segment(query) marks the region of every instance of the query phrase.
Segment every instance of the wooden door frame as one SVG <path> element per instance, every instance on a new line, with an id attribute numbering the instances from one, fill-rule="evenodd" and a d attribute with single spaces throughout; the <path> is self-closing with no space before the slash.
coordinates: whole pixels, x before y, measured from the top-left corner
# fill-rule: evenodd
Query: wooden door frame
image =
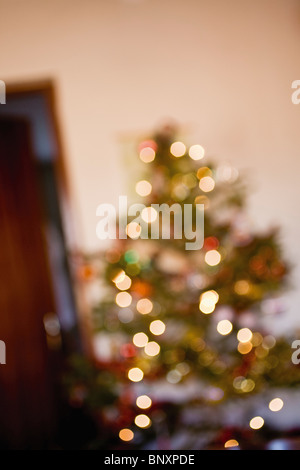
<path id="1" fill-rule="evenodd" d="M 65 163 L 65 153 L 61 131 L 61 127 L 57 109 L 57 86 L 55 80 L 47 78 L 43 79 L 18 82 L 6 82 L 6 104 L 11 96 L 25 96 L 29 94 L 39 93 L 44 96 L 48 112 L 53 126 L 55 143 L 57 151 L 55 156 L 54 167 L 58 185 L 58 190 L 63 197 L 71 214 L 71 222 L 72 240 L 68 237 L 68 233 L 65 233 L 67 244 L 71 249 L 74 255 L 80 258 L 82 254 L 78 246 L 77 234 L 73 224 L 74 220 L 72 208 L 70 201 L 72 198 L 68 174 Z M 89 357 L 93 356 L 91 340 L 92 332 L 91 327 L 89 307 L 87 304 L 84 289 L 70 265 L 71 280 L 74 286 L 74 292 L 76 304 L 78 324 L 81 336 L 81 342 L 84 353 Z M 65 225 L 64 214 L 62 214 L 62 221 L 64 227 Z"/>
<path id="2" fill-rule="evenodd" d="M 56 175 L 58 179 L 58 183 L 68 201 L 70 200 L 70 187 L 65 164 L 64 152 L 56 103 L 57 103 L 56 88 L 54 80 L 48 79 L 42 79 L 44 80 L 6 83 L 6 100 L 9 100 L 9 95 L 16 96 L 25 96 L 31 93 L 39 93 L 44 96 L 48 112 L 51 118 L 51 121 L 54 127 L 54 135 L 57 151 L 57 153 L 54 164 Z"/>

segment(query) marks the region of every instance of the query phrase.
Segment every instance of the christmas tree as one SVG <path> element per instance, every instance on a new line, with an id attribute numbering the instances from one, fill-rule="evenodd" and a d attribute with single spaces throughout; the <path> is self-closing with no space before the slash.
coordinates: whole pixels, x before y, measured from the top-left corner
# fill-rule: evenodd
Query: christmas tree
<path id="1" fill-rule="evenodd" d="M 282 409 L 284 403 L 274 390 L 299 385 L 299 368 L 291 362 L 291 341 L 271 335 L 262 321 L 266 312 L 279 310 L 278 298 L 287 281 L 289 269 L 281 254 L 277 230 L 262 234 L 254 233 L 246 222 L 245 209 L 245 186 L 237 171 L 229 165 L 216 165 L 207 158 L 203 147 L 197 144 L 186 146 L 174 126 L 166 126 L 137 143 L 137 155 L 146 169 L 135 187 L 136 195 L 145 208 L 127 219 L 123 230 L 119 227 L 117 239 L 105 253 L 86 257 L 84 269 L 85 282 L 101 282 L 103 299 L 93 306 L 93 324 L 98 353 L 87 361 L 81 358 L 73 360 L 73 369 L 67 380 L 71 403 L 76 407 L 85 407 L 94 418 L 99 429 L 99 435 L 90 446 L 100 448 L 200 449 L 218 447 L 262 448 L 267 440 L 278 434 L 268 417 Z M 193 245 L 191 239 L 197 228 L 197 210 L 203 223 L 202 238 Z M 164 210 L 173 208 L 163 223 Z M 154 222 L 157 230 L 151 232 Z M 262 413 L 257 414 L 258 404 Z M 184 213 L 191 210 L 185 218 Z"/>

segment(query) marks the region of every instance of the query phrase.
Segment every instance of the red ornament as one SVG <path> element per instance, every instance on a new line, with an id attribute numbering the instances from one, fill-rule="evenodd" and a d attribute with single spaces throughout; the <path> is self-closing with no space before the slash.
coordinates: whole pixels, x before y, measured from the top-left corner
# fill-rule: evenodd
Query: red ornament
<path id="1" fill-rule="evenodd" d="M 218 248 L 219 246 L 219 242 L 217 238 L 213 236 L 211 236 L 206 238 L 205 237 L 204 244 L 204 249 L 207 251 L 214 250 Z"/>

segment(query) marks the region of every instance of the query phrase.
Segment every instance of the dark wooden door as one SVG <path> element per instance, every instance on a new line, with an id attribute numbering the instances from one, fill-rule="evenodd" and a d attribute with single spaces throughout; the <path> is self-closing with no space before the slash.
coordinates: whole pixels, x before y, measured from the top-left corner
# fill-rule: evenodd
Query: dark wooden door
<path id="1" fill-rule="evenodd" d="M 0 340 L 4 341 L 6 346 L 6 364 L 0 364 L 0 448 L 19 448 L 36 449 L 48 447 L 55 419 L 53 403 L 53 386 L 43 318 L 47 312 L 53 312 L 55 308 L 45 242 L 34 163 L 32 158 L 29 126 L 24 120 L 0 119 Z"/>

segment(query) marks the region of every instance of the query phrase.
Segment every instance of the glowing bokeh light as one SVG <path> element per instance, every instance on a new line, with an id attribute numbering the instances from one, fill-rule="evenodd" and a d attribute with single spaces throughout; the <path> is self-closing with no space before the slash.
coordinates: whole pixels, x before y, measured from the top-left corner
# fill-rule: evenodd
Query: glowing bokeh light
<path id="1" fill-rule="evenodd" d="M 199 306 L 200 311 L 205 314 L 209 314 L 213 312 L 215 310 L 215 306 L 219 299 L 219 296 L 217 292 L 213 290 L 209 291 L 207 291 L 203 293 L 200 297 L 200 301 Z"/>
<path id="2" fill-rule="evenodd" d="M 149 163 L 153 161 L 155 158 L 156 154 L 155 150 L 151 147 L 148 146 L 141 149 L 139 155 L 140 159 L 145 163 Z"/>
<path id="3" fill-rule="evenodd" d="M 221 256 L 219 252 L 216 250 L 209 250 L 205 255 L 205 261 L 208 265 L 213 266 L 215 266 L 219 264 L 221 260 Z"/>
<path id="4" fill-rule="evenodd" d="M 151 421 L 149 417 L 147 415 L 143 414 L 140 414 L 136 416 L 134 421 L 137 426 L 141 428 L 146 428 L 150 426 L 151 425 Z"/>
<path id="5" fill-rule="evenodd" d="M 224 445 L 225 448 L 229 448 L 234 447 L 240 446 L 239 445 L 238 441 L 234 439 L 229 439 L 231 440 L 226 441 Z"/>
<path id="6" fill-rule="evenodd" d="M 264 424 L 264 420 L 261 416 L 257 416 L 251 419 L 249 424 L 252 429 L 256 430 L 261 428 Z"/>
<path id="7" fill-rule="evenodd" d="M 269 409 L 274 412 L 276 412 L 280 411 L 283 407 L 284 403 L 282 399 L 280 398 L 275 398 L 271 400 L 269 404 Z"/>
<path id="8" fill-rule="evenodd" d="M 219 321 L 217 325 L 217 330 L 219 334 L 224 335 L 228 335 L 232 330 L 233 326 L 231 322 L 229 320 L 225 319 L 220 321 Z"/>
<path id="9" fill-rule="evenodd" d="M 125 275 L 122 279 L 123 280 L 118 281 L 115 283 L 116 287 L 120 290 L 128 290 L 131 286 L 132 282 L 129 276 Z"/>
<path id="10" fill-rule="evenodd" d="M 146 395 L 142 395 L 136 398 L 136 404 L 139 408 L 143 409 L 147 409 L 151 407 L 152 403 L 152 401 L 150 397 Z"/>
<path id="11" fill-rule="evenodd" d="M 137 333 L 133 336 L 133 342 L 135 346 L 140 347 L 140 348 L 145 347 L 148 342 L 148 337 L 145 333 L 141 332 Z"/>
<path id="12" fill-rule="evenodd" d="M 142 380 L 144 376 L 144 374 L 142 370 L 140 368 L 136 367 L 131 369 L 130 369 L 128 373 L 128 378 L 133 382 L 138 382 Z"/>
<path id="13" fill-rule="evenodd" d="M 146 298 L 141 298 L 137 303 L 136 307 L 138 312 L 142 314 L 148 314 L 152 311 L 153 307 L 153 304 L 150 299 Z"/>
<path id="14" fill-rule="evenodd" d="M 196 145 L 192 145 L 189 149 L 189 156 L 194 160 L 199 160 L 203 158 L 205 153 L 205 151 L 203 147 L 201 145 L 197 144 Z"/>
<path id="15" fill-rule="evenodd" d="M 112 282 L 116 284 L 117 283 L 121 282 L 125 277 L 126 274 L 125 274 L 124 270 L 119 271 L 117 274 L 116 274 L 112 280 Z"/>
<path id="16" fill-rule="evenodd" d="M 116 299 L 115 300 L 117 305 L 122 308 L 127 307 L 131 304 L 132 300 L 132 296 L 127 292 L 120 292 L 116 295 Z"/>
<path id="17" fill-rule="evenodd" d="M 238 348 L 239 353 L 243 354 L 247 354 L 251 351 L 253 346 L 252 346 L 251 342 L 239 342 L 237 350 Z"/>
<path id="18" fill-rule="evenodd" d="M 158 355 L 160 351 L 160 347 L 159 344 L 154 341 L 150 341 L 152 342 L 148 342 L 145 347 L 144 350 L 147 355 L 152 357 Z"/>
<path id="19" fill-rule="evenodd" d="M 186 147 L 184 143 L 179 141 L 172 143 L 171 147 L 170 148 L 170 152 L 173 156 L 178 157 L 182 157 L 186 152 Z"/>
<path id="20" fill-rule="evenodd" d="M 127 226 L 126 228 L 126 232 L 128 236 L 132 239 L 138 239 L 141 233 L 141 227 L 138 223 L 134 222 L 130 222 Z"/>
<path id="21" fill-rule="evenodd" d="M 252 336 L 253 335 L 251 330 L 248 328 L 243 328 L 239 330 L 237 334 L 237 339 L 242 343 L 247 343 L 251 340 Z"/>
<path id="22" fill-rule="evenodd" d="M 199 188 L 204 192 L 209 192 L 213 190 L 215 186 L 215 182 L 213 178 L 209 176 L 204 176 L 206 177 L 201 178 L 199 182 Z"/>
<path id="23" fill-rule="evenodd" d="M 246 295 L 249 293 L 250 289 L 250 285 L 248 281 L 246 280 L 240 280 L 235 283 L 234 288 L 235 292 L 239 295 Z"/>
<path id="24" fill-rule="evenodd" d="M 150 182 L 146 180 L 142 180 L 138 182 L 137 183 L 135 187 L 136 193 L 141 196 L 144 197 L 148 196 L 151 192 L 152 190 L 152 186 Z"/>
<path id="25" fill-rule="evenodd" d="M 125 429 L 121 429 L 119 433 L 119 438 L 123 441 L 128 442 L 126 441 L 131 441 L 134 437 L 134 433 L 129 429 L 127 428 L 123 428 Z"/>
<path id="26" fill-rule="evenodd" d="M 153 333 L 155 335 L 160 335 L 164 333 L 166 327 L 165 323 L 160 320 L 155 320 L 151 322 L 149 328 L 152 334 Z"/>

